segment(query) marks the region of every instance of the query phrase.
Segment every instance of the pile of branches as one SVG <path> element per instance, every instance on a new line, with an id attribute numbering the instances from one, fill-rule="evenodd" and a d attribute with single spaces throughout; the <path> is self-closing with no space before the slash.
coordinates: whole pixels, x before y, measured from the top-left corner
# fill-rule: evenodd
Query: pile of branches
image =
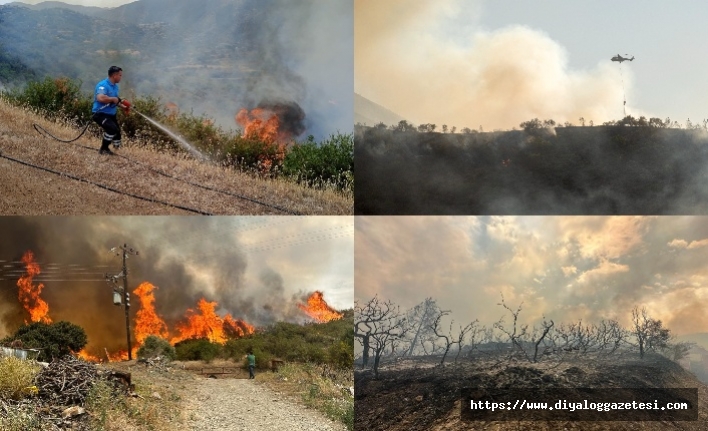
<path id="1" fill-rule="evenodd" d="M 42 370 L 38 376 L 36 382 L 39 389 L 39 397 L 55 405 L 83 405 L 87 397 L 90 390 L 96 381 L 101 378 L 99 371 L 93 364 L 75 358 L 71 356 L 65 356 L 64 358 L 55 360 Z"/>

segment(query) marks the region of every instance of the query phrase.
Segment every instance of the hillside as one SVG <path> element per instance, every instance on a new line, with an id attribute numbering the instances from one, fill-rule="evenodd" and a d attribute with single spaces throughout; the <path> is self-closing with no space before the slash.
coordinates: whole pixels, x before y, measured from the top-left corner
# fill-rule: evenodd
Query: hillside
<path id="1" fill-rule="evenodd" d="M 374 380 L 371 371 L 359 371 L 355 373 L 355 429 L 405 431 L 438 430 L 508 429 L 521 430 L 643 430 L 647 431 L 674 430 L 705 430 L 708 419 L 708 387 L 673 362 L 658 355 L 652 355 L 641 360 L 632 355 L 604 361 L 575 359 L 553 367 L 527 363 L 517 363 L 502 367 L 488 367 L 476 360 L 465 359 L 456 365 L 449 364 L 444 368 L 436 367 L 437 358 L 407 359 L 384 367 L 379 380 Z M 460 389 L 471 386 L 485 388 L 581 388 L 585 387 L 604 388 L 636 388 L 647 391 L 653 388 L 698 388 L 699 410 L 698 421 L 651 422 L 611 421 L 513 421 L 509 422 L 491 421 L 464 422 L 460 420 Z"/>
<path id="2" fill-rule="evenodd" d="M 349 88 L 337 84 L 345 66 L 341 59 L 351 47 L 339 46 L 342 30 L 337 26 L 325 25 L 322 19 L 312 18 L 319 14 L 332 15 L 332 20 L 342 20 L 344 4 L 322 4 L 312 0 L 294 3 L 286 1 L 230 0 L 140 0 L 115 8 L 88 8 L 64 5 L 54 2 L 32 6 L 16 3 L 0 6 L 0 47 L 17 62 L 42 77 L 67 77 L 82 81 L 82 90 L 91 91 L 113 63 L 124 69 L 121 91 L 126 98 L 139 94 L 160 97 L 163 102 L 175 104 L 181 111 L 210 117 L 226 130 L 238 128 L 234 118 L 242 108 L 251 109 L 276 103 L 296 104 L 305 111 L 303 138 L 313 133 L 319 139 L 337 130 L 350 130 L 352 122 L 352 107 Z"/>
<path id="3" fill-rule="evenodd" d="M 231 170 L 169 153 L 154 151 L 129 141 L 119 151 L 120 157 L 107 157 L 98 155 L 99 138 L 87 134 L 70 145 L 40 136 L 31 124 L 36 123 L 56 136 L 70 139 L 80 134 L 80 129 L 58 125 L 35 115 L 10 106 L 0 100 L 0 215 L 51 215 L 196 214 L 352 214 L 353 201 L 332 192 L 309 189 L 289 182 L 264 180 Z"/>
<path id="4" fill-rule="evenodd" d="M 385 124 L 396 124 L 403 119 L 403 117 L 384 107 L 356 93 L 354 94 L 354 106 L 355 124 L 359 124 L 373 126 L 382 122 Z"/>
<path id="5" fill-rule="evenodd" d="M 569 215 L 585 214 L 602 215 L 629 214 L 703 214 L 708 212 L 708 193 L 703 185 L 708 174 L 708 134 L 702 129 L 674 129 L 659 127 L 598 126 L 594 127 L 562 127 L 536 130 L 462 134 L 424 133 L 360 127 L 355 128 L 355 163 L 357 167 L 356 214 L 540 214 Z"/>

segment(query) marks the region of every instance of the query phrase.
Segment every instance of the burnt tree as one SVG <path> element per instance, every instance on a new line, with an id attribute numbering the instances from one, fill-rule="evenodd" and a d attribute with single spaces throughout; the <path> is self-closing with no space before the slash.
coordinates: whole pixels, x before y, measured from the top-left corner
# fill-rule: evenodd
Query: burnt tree
<path id="1" fill-rule="evenodd" d="M 378 372 L 381 356 L 389 350 L 393 352 L 406 333 L 406 317 L 400 313 L 399 308 L 390 301 L 380 301 L 376 296 L 361 306 L 355 301 L 355 336 L 363 348 L 362 360 L 364 369 L 368 364 L 370 351 L 374 352 L 374 362 L 373 369 L 376 379 L 378 379 Z"/>

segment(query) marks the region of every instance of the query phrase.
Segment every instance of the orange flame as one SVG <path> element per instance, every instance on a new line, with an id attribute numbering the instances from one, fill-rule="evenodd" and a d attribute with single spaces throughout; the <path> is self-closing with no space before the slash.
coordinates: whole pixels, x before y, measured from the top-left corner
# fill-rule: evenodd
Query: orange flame
<path id="1" fill-rule="evenodd" d="M 156 313 L 154 304 L 155 298 L 153 291 L 156 287 L 148 282 L 143 282 L 132 292 L 137 295 L 140 301 L 140 308 L 137 313 L 134 332 L 137 345 L 140 346 L 149 335 L 155 335 L 166 339 L 168 336 L 168 329 L 166 324 L 162 318 Z"/>
<path id="2" fill-rule="evenodd" d="M 218 302 L 208 302 L 203 298 L 198 301 L 198 312 L 193 309 L 188 309 L 186 313 L 186 321 L 181 323 L 177 324 L 178 336 L 172 338 L 171 343 L 174 344 L 187 339 L 198 338 L 207 338 L 211 342 L 223 344 L 227 341 L 228 335 L 237 336 L 241 336 L 252 333 L 255 329 L 250 325 L 229 315 L 222 318 L 216 314 L 215 309 Z"/>
<path id="3" fill-rule="evenodd" d="M 32 252 L 28 250 L 22 257 L 22 261 L 26 267 L 26 274 L 20 277 L 17 283 L 19 290 L 19 299 L 25 309 L 30 315 L 31 322 L 36 322 L 51 323 L 52 321 L 48 316 L 49 308 L 48 303 L 41 299 L 40 295 L 44 286 L 41 282 L 36 286 L 32 284 L 33 276 L 40 274 L 40 267 L 34 260 L 34 256 Z"/>
<path id="4" fill-rule="evenodd" d="M 338 312 L 329 306 L 323 298 L 323 293 L 320 291 L 316 291 L 310 295 L 307 301 L 307 305 L 301 304 L 297 304 L 300 309 L 302 310 L 317 322 L 322 323 L 328 322 L 334 320 L 338 320 L 342 318 L 343 314 Z"/>
<path id="5" fill-rule="evenodd" d="M 102 362 L 101 359 L 88 353 L 85 349 L 84 349 L 77 353 L 77 357 L 86 361 L 95 363 Z"/>
<path id="6" fill-rule="evenodd" d="M 256 108 L 250 111 L 244 108 L 236 114 L 235 119 L 238 124 L 243 127 L 243 137 L 256 139 L 267 144 L 272 144 L 279 140 L 279 132 L 280 122 L 278 117 L 274 112 L 261 108 Z"/>

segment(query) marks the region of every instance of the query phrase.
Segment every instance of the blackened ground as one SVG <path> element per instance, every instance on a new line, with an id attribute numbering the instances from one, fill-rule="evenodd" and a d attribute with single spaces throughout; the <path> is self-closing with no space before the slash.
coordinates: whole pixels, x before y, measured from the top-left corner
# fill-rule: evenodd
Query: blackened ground
<path id="1" fill-rule="evenodd" d="M 379 380 L 375 380 L 371 371 L 356 371 L 355 376 L 355 429 L 370 430 L 416 431 L 425 430 L 508 430 L 657 430 L 708 430 L 708 387 L 696 380 L 694 376 L 675 363 L 657 355 L 650 355 L 641 360 L 634 355 L 624 356 L 617 354 L 603 360 L 575 358 L 559 363 L 547 363 L 535 364 L 519 362 L 502 366 L 491 366 L 489 361 L 464 359 L 457 364 L 448 364 L 444 367 L 435 366 L 440 358 L 414 359 L 387 365 L 381 372 Z M 541 388 L 637 388 L 648 390 L 652 388 L 698 388 L 699 404 L 699 421 L 665 422 L 641 422 L 519 421 L 484 421 L 464 422 L 460 420 L 460 390 L 466 387 L 477 387 L 501 389 L 526 387 Z"/>
<path id="2" fill-rule="evenodd" d="M 355 159 L 356 171 L 355 214 L 588 214 L 603 215 L 626 214 L 708 214 L 708 131 L 622 126 L 574 127 L 485 133 L 457 134 L 402 132 L 357 126 L 355 130 Z"/>

